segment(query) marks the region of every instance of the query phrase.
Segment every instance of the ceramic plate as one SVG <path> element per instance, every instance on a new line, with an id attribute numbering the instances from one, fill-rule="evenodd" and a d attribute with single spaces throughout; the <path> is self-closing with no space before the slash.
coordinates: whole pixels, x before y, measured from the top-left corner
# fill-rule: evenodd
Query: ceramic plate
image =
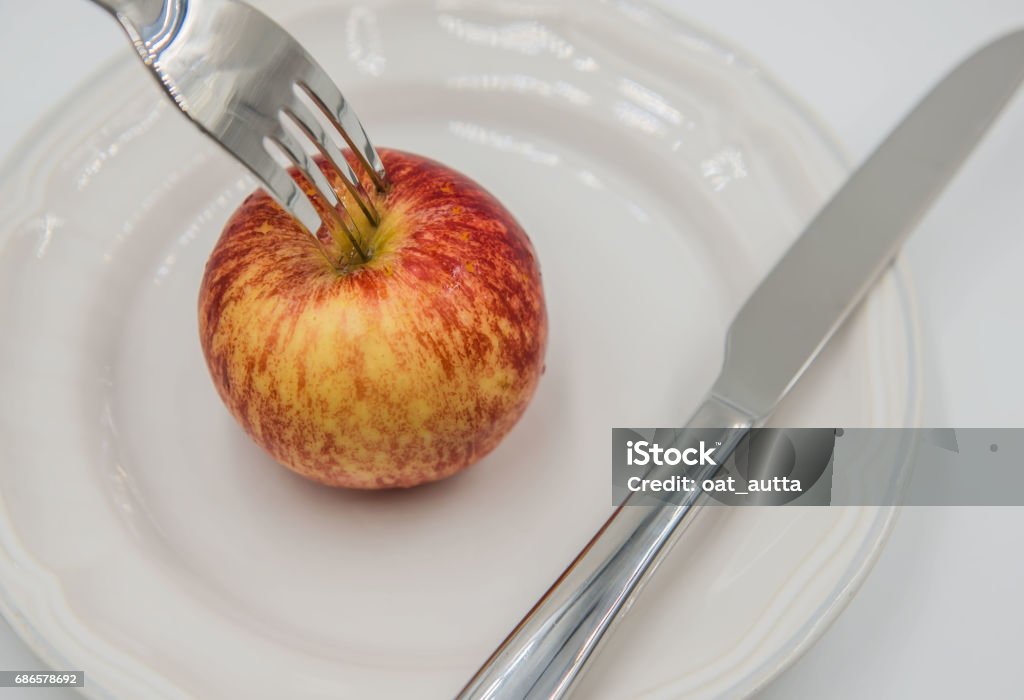
<path id="1" fill-rule="evenodd" d="M 403 493 L 354 493 L 317 487 L 274 465 L 235 425 L 213 391 L 197 341 L 196 297 L 203 265 L 226 217 L 256 184 L 178 114 L 128 52 L 83 87 L 31 136 L 5 167 L 0 225 L 0 606 L 17 630 L 57 669 L 86 669 L 89 696 L 124 698 L 446 698 L 454 694 L 612 511 L 608 432 L 614 426 L 668 426 L 683 423 L 714 381 L 730 317 L 846 172 L 833 142 L 762 71 L 727 46 L 670 16 L 636 2 L 280 2 L 261 3 L 299 37 L 343 87 L 378 143 L 430 155 L 468 173 L 496 194 L 530 232 L 543 267 L 551 324 L 546 376 L 526 416 L 496 452 L 457 479 Z M 701 515 L 602 655 L 580 696 L 590 698 L 738 696 L 752 691 L 796 657 L 847 602 L 880 550 L 894 513 L 880 508 L 716 509 Z M 777 421 L 791 425 L 896 426 L 914 422 L 916 401 L 913 323 L 906 284 L 890 271 L 785 405 Z"/>

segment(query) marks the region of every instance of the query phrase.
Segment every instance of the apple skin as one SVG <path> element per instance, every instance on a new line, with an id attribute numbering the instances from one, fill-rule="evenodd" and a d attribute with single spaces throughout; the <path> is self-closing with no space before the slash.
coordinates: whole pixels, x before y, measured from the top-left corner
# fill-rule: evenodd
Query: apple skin
<path id="1" fill-rule="evenodd" d="M 327 485 L 364 489 L 409 487 L 442 479 L 465 469 L 493 450 L 521 417 L 542 376 L 548 329 L 539 267 L 532 243 L 511 214 L 475 181 L 437 162 L 401 151 L 379 149 L 392 186 L 376 201 L 382 217 L 378 228 L 361 221 L 364 243 L 371 251 L 370 261 L 342 272 L 329 263 L 306 232 L 262 189 L 250 196 L 230 218 L 207 263 L 199 298 L 199 336 L 208 367 L 219 395 L 245 431 L 277 461 L 301 475 Z"/>

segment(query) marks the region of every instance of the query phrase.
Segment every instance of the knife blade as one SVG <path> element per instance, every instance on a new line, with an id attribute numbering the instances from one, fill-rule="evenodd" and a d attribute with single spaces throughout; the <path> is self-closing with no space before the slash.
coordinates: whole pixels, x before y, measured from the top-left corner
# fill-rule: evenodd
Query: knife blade
<path id="1" fill-rule="evenodd" d="M 680 450 L 695 448 L 700 440 L 717 442 L 716 460 L 692 473 L 697 484 L 714 476 L 751 427 L 766 418 L 789 391 L 893 259 L 901 244 L 949 181 L 1024 80 L 1024 33 L 1023 29 L 996 40 L 974 53 L 939 82 L 863 163 L 816 216 L 746 301 L 728 330 L 724 364 L 711 392 L 673 444 Z M 651 504 L 632 494 L 460 692 L 458 700 L 556 700 L 569 694 L 606 638 L 697 511 L 698 489 L 667 503 Z M 647 477 L 659 479 L 673 474 L 672 467 L 654 467 Z"/>
<path id="2" fill-rule="evenodd" d="M 819 213 L 751 295 L 734 319 L 727 336 L 725 363 L 712 392 L 756 418 L 767 416 L 809 365 L 896 254 L 898 248 L 979 141 L 1024 79 L 1024 32 L 1018 31 L 992 42 L 959 65 L 930 91 L 863 163 Z"/>

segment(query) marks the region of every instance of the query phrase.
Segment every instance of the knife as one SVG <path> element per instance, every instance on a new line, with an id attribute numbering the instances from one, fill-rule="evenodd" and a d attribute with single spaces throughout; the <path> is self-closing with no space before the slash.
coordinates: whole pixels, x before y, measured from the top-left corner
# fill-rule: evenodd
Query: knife
<path id="1" fill-rule="evenodd" d="M 825 205 L 740 309 L 727 334 L 724 365 L 710 393 L 673 445 L 682 450 L 697 446 L 698 439 L 719 441 L 714 462 L 692 473 L 697 484 L 714 476 L 750 429 L 768 417 L 891 262 L 903 240 L 947 184 L 1024 79 L 1024 30 L 1018 30 L 983 47 L 948 74 L 911 112 L 854 173 L 838 193 Z M 458 695 L 458 700 L 554 700 L 566 697 L 655 568 L 701 507 L 698 490 L 677 496 L 674 502 L 650 505 L 634 492 L 622 505 Z M 648 473 L 653 479 L 670 475 L 672 467 L 661 467 L 665 474 Z"/>

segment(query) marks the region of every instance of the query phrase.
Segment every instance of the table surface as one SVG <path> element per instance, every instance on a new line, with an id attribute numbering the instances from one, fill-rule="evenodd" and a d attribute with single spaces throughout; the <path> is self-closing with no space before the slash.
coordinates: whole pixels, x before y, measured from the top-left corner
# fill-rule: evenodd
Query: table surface
<path id="1" fill-rule="evenodd" d="M 761 692 L 760 698 L 952 697 L 967 693 L 983 697 L 1019 696 L 1019 630 L 1024 627 L 1024 558 L 1007 554 L 1019 550 L 1018 533 L 1024 525 L 1024 508 L 905 508 L 877 565 L 850 606 L 810 651 Z M 1017 99 L 907 245 L 904 256 L 918 289 L 924 352 L 924 426 L 1009 427 L 1024 425 L 1024 406 L 1011 387 L 1020 380 L 1019 358 L 1024 356 L 1024 338 L 1018 308 L 1024 289 L 1018 261 L 1024 260 L 1024 238 L 1019 229 L 1024 213 L 1017 167 L 1024 161 L 1024 94 Z M 834 0 L 720 0 L 712 4 L 693 0 L 661 0 L 664 4 L 729 41 L 763 64 L 828 123 L 855 159 L 863 158 L 934 81 L 970 51 L 992 37 L 1024 24 L 1024 4 L 1018 0 L 980 0 L 970 3 L 937 3 L 930 0 L 861 0 L 857 3 Z M 124 39 L 110 20 L 84 0 L 0 1 L 0 86 L 5 102 L 0 114 L 0 158 L 4 157 L 34 122 L 116 51 L 125 51 Z M 0 670 L 44 667 L 0 619 Z M 36 700 L 77 699 L 74 691 L 33 689 L 19 693 Z"/>

